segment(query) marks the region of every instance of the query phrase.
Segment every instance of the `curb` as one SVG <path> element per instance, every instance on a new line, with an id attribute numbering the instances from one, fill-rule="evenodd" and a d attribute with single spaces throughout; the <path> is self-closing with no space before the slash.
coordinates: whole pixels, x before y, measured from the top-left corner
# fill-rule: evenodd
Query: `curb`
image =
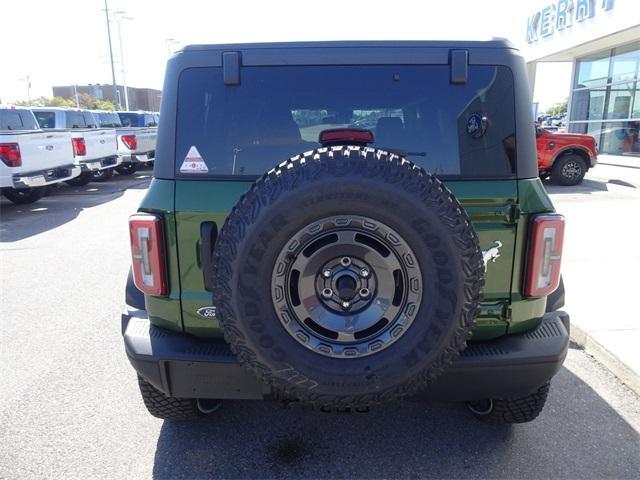
<path id="1" fill-rule="evenodd" d="M 635 393 L 640 396 L 640 376 L 630 368 L 615 355 L 608 350 L 599 343 L 590 335 L 575 324 L 571 324 L 570 330 L 570 337 L 572 341 L 601 364 L 620 380 Z"/>

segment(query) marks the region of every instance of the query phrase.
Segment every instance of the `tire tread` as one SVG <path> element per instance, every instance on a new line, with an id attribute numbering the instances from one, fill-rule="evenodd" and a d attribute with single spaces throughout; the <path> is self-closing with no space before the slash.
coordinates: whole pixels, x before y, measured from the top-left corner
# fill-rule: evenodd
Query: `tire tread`
<path id="1" fill-rule="evenodd" d="M 148 382 L 138 375 L 138 384 L 143 401 L 150 414 L 158 418 L 168 420 L 190 420 L 199 418 L 203 415 L 198 409 L 196 400 L 168 397 L 154 387 Z"/>
<path id="2" fill-rule="evenodd" d="M 513 424 L 529 422 L 537 418 L 544 408 L 550 387 L 550 383 L 547 382 L 531 394 L 526 396 L 517 398 L 493 399 L 493 409 L 491 413 L 486 416 L 486 420 L 497 423 L 506 423 Z"/>

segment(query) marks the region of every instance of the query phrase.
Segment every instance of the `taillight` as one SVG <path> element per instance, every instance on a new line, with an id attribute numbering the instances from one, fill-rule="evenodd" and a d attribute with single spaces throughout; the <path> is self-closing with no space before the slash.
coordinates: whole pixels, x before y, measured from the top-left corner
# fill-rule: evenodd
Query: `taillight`
<path id="1" fill-rule="evenodd" d="M 560 271 L 564 234 L 564 216 L 557 214 L 542 214 L 531 218 L 527 270 L 524 288 L 524 295 L 528 297 L 541 297 L 551 293 L 557 289 L 560 279 Z"/>
<path id="2" fill-rule="evenodd" d="M 167 284 L 165 270 L 163 232 L 161 219 L 151 214 L 135 214 L 130 217 L 129 222 L 133 272 L 135 285 L 144 293 L 151 295 L 165 295 L 167 291 Z"/>
<path id="3" fill-rule="evenodd" d="M 17 143 L 0 143 L 0 158 L 4 164 L 10 167 L 18 167 L 22 166 L 21 154 L 19 146 Z"/>
<path id="4" fill-rule="evenodd" d="M 84 138 L 72 138 L 72 141 L 74 157 L 77 156 L 85 156 L 86 154 L 86 144 Z"/>
<path id="5" fill-rule="evenodd" d="M 122 141 L 125 145 L 125 146 L 131 150 L 135 150 L 137 147 L 137 143 L 136 136 L 131 134 L 127 134 L 129 135 L 122 135 L 121 137 Z"/>

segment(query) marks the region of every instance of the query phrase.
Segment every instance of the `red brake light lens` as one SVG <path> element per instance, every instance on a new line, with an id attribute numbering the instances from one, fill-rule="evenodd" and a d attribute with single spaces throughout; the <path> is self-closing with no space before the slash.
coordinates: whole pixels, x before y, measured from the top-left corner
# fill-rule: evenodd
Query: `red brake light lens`
<path id="1" fill-rule="evenodd" d="M 557 289 L 560 279 L 560 271 L 564 234 L 564 216 L 557 214 L 541 214 L 532 218 L 530 225 L 530 232 L 527 270 L 524 288 L 524 295 L 528 297 L 539 297 L 548 295 Z"/>
<path id="2" fill-rule="evenodd" d="M 366 144 L 374 142 L 374 135 L 370 130 L 354 129 L 342 129 L 329 129 L 321 131 L 319 135 L 319 142 L 324 146 L 342 144 Z"/>
<path id="3" fill-rule="evenodd" d="M 85 156 L 86 154 L 86 144 L 84 138 L 72 138 L 72 141 L 74 156 Z"/>
<path id="4" fill-rule="evenodd" d="M 122 135 L 121 137 L 122 141 L 125 145 L 125 146 L 131 150 L 135 150 L 137 147 L 137 143 L 136 136 L 134 135 Z"/>
<path id="5" fill-rule="evenodd" d="M 0 158 L 3 163 L 9 167 L 18 167 L 22 166 L 21 154 L 19 146 L 17 143 L 2 143 L 0 146 Z"/>
<path id="6" fill-rule="evenodd" d="M 129 220 L 133 275 L 135 284 L 143 293 L 151 295 L 167 295 L 167 283 L 164 256 L 164 247 L 162 221 L 159 217 L 149 214 L 134 214 Z"/>

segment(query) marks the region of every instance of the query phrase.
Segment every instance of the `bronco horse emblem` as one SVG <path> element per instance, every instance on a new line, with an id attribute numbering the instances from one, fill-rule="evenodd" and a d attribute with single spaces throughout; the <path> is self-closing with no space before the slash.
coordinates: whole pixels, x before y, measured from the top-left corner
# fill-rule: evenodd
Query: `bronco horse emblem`
<path id="1" fill-rule="evenodd" d="M 486 250 L 482 250 L 484 266 L 485 266 L 485 271 L 486 273 L 489 261 L 495 262 L 500 256 L 499 250 L 502 246 L 501 242 L 497 240 L 494 241 L 494 246 Z"/>

